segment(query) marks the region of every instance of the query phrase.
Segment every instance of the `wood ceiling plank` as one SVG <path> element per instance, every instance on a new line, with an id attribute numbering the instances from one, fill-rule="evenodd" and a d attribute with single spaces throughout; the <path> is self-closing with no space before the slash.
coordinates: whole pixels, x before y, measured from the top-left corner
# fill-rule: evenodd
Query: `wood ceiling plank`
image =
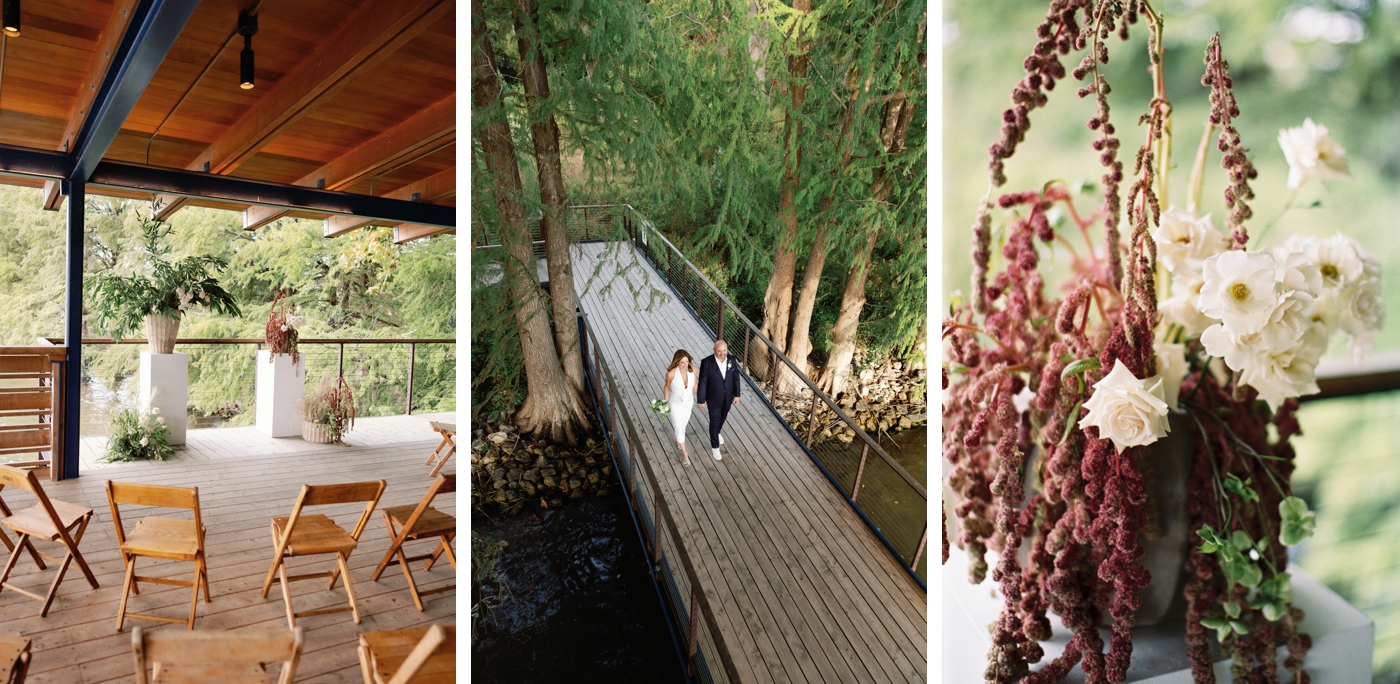
<path id="1" fill-rule="evenodd" d="M 428 107 L 391 129 L 369 140 L 299 180 L 296 184 L 311 187 L 323 187 L 329 190 L 340 190 L 380 172 L 408 162 L 419 156 L 455 141 L 456 125 L 456 96 L 453 94 Z M 254 230 L 286 214 L 284 210 L 261 207 L 250 207 L 244 214 L 244 229 Z"/>
<path id="2" fill-rule="evenodd" d="M 113 6 L 105 27 L 101 32 L 87 69 L 87 74 L 78 88 L 76 99 L 69 114 L 63 135 L 57 149 L 68 153 L 87 117 L 119 43 L 127 29 L 136 0 L 117 0 Z M 62 203 L 62 197 L 57 190 L 57 181 L 46 181 L 44 189 L 44 209 L 57 210 Z"/>
<path id="3" fill-rule="evenodd" d="M 453 10 L 454 4 L 449 0 L 370 0 L 319 45 L 315 52 L 284 77 L 213 144 L 185 168 L 202 169 L 207 161 L 211 173 L 227 174 L 241 165 L 303 117 Z M 164 217 L 178 210 L 179 201 L 171 201 Z"/>
<path id="4" fill-rule="evenodd" d="M 454 196 L 456 191 L 456 170 L 454 166 L 383 195 L 388 198 L 413 201 L 413 195 L 417 193 L 419 202 L 438 203 Z M 372 220 L 360 217 L 336 216 L 326 219 L 323 229 L 323 237 L 335 237 L 372 224 Z"/>

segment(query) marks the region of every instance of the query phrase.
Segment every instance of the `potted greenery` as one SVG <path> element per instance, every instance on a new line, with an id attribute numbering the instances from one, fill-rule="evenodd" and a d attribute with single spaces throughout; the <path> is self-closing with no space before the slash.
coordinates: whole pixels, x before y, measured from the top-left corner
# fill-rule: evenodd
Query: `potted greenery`
<path id="1" fill-rule="evenodd" d="M 352 429 L 356 411 L 353 397 L 348 383 L 341 377 L 326 376 L 319 381 L 315 389 L 303 402 L 302 419 L 302 438 L 309 442 L 322 444 L 341 443 L 344 434 Z"/>
<path id="2" fill-rule="evenodd" d="M 103 460 L 107 462 L 124 462 L 142 460 L 165 460 L 175 452 L 169 440 L 170 430 L 165 417 L 161 416 L 159 408 L 154 407 L 144 412 L 138 412 L 135 408 L 126 407 L 113 418 L 111 436 L 107 443 Z"/>
<path id="3" fill-rule="evenodd" d="M 228 265 L 224 259 L 210 255 L 194 255 L 175 260 L 169 259 L 170 247 L 164 241 L 174 230 L 169 224 L 148 215 L 142 218 L 140 246 L 140 263 L 134 265 L 130 277 L 108 272 L 97 273 L 86 285 L 93 313 L 92 325 L 98 332 L 111 335 L 115 341 L 131 335 L 145 325 L 150 351 L 156 354 L 172 354 L 182 314 L 200 305 L 219 314 L 238 316 L 242 313 L 233 298 L 215 279 L 214 274 Z"/>
<path id="4" fill-rule="evenodd" d="M 302 430 L 296 406 L 302 399 L 305 388 L 305 358 L 299 354 L 298 346 L 299 334 L 298 329 L 304 322 L 300 316 L 293 315 L 293 306 L 290 299 L 280 292 L 273 300 L 265 330 L 265 349 L 259 350 L 257 357 L 255 426 L 259 431 L 272 437 L 287 437 L 301 434 Z"/>

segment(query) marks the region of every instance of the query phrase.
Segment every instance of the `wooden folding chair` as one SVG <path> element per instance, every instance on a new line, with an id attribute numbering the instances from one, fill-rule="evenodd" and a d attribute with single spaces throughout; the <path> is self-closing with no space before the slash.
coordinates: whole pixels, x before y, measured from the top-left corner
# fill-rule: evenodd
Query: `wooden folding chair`
<path id="1" fill-rule="evenodd" d="M 455 518 L 434 509 L 430 505 L 438 494 L 455 493 L 455 474 L 437 476 L 421 503 L 386 508 L 381 511 L 392 542 L 390 547 L 372 575 L 372 581 L 378 581 L 384 570 L 392 563 L 396 563 L 401 567 L 415 604 L 420 611 L 425 610 L 421 596 L 455 589 L 455 584 L 420 592 L 411 573 L 409 562 L 427 559 L 424 570 L 429 570 L 444 552 L 455 571 L 455 556 L 450 545 L 455 535 Z M 436 539 L 438 544 L 432 553 L 406 558 L 402 546 L 406 541 Z"/>
<path id="2" fill-rule="evenodd" d="M 15 634 L 0 634 L 0 684 L 23 684 L 26 678 L 31 655 L 29 639 Z"/>
<path id="3" fill-rule="evenodd" d="M 4 508 L 6 516 L 0 523 L 18 534 L 4 569 L 0 574 L 0 591 L 8 589 L 42 602 L 41 617 L 46 616 L 57 590 L 71 563 L 75 560 L 93 589 L 100 587 L 97 580 L 79 551 L 78 546 L 94 513 L 92 509 L 49 499 L 40 485 L 34 472 L 0 465 L 0 490 L 7 486 L 30 492 L 36 497 L 37 503 L 12 515 Z M 43 597 L 15 586 L 7 581 L 18 560 L 21 549 L 27 549 L 41 570 L 46 569 L 43 560 L 61 563 L 47 594 Z M 62 559 L 38 552 L 33 546 L 32 539 L 61 543 L 66 551 Z"/>
<path id="4" fill-rule="evenodd" d="M 455 424 L 430 421 L 431 428 L 443 436 L 438 446 L 425 462 L 425 465 L 431 464 L 441 456 L 441 460 L 436 465 L 430 473 L 430 477 L 436 477 L 441 469 L 455 452 Z"/>
<path id="5" fill-rule="evenodd" d="M 432 625 L 434 626 L 364 633 L 360 635 L 359 655 L 364 684 L 453 684 L 455 680 L 455 625 Z"/>
<path id="6" fill-rule="evenodd" d="M 133 651 L 135 660 L 137 684 L 268 684 L 270 680 L 263 663 L 282 661 L 278 684 L 289 684 L 293 681 L 304 641 L 302 628 L 291 631 L 227 631 L 203 630 L 183 633 L 173 632 L 146 632 L 137 626 L 133 632 Z M 147 661 L 153 664 L 151 678 L 147 677 Z"/>
<path id="7" fill-rule="evenodd" d="M 274 559 L 262 588 L 262 597 L 266 598 L 275 576 L 280 576 L 289 625 L 296 628 L 295 618 L 345 611 L 351 611 L 356 624 L 361 622 L 347 563 L 386 486 L 385 480 L 372 482 L 326 485 L 304 485 L 289 518 L 272 518 L 271 529 L 275 546 Z M 290 582 L 323 577 L 328 577 L 327 590 L 333 589 L 337 579 L 343 573 L 349 607 L 326 608 L 298 613 L 294 612 L 290 590 Z M 348 534 L 329 517 L 319 514 L 302 514 L 305 507 L 359 502 L 368 502 L 353 532 Z M 321 555 L 334 553 L 337 564 L 332 571 L 288 576 L 284 561 L 289 557 Z"/>
<path id="8" fill-rule="evenodd" d="M 202 586 L 206 603 L 211 602 L 204 545 L 205 529 L 202 524 L 197 487 L 187 488 L 114 482 L 109 480 L 106 485 L 107 496 L 125 568 L 125 576 L 115 630 L 121 632 L 126 617 L 172 623 L 184 623 L 193 631 L 199 594 Z M 188 618 L 172 618 L 126 611 L 130 593 L 139 595 L 141 582 L 190 587 L 192 592 Z M 182 561 L 195 563 L 194 578 L 189 581 L 135 575 L 137 557 Z M 138 522 L 129 535 L 125 532 L 119 508 L 119 504 L 188 510 L 193 511 L 193 520 L 149 516 Z"/>

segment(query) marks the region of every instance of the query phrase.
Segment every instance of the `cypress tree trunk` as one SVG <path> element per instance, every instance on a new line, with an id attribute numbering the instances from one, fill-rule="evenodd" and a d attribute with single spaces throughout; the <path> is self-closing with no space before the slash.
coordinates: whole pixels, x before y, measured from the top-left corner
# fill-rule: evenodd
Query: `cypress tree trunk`
<path id="1" fill-rule="evenodd" d="M 576 301 L 565 213 L 567 198 L 562 175 L 558 126 L 552 113 L 540 111 L 550 94 L 544 56 L 538 48 L 537 24 L 537 8 L 534 0 L 517 0 L 514 13 L 525 95 L 530 114 L 531 130 L 543 211 L 540 230 L 544 236 L 554 328 L 554 340 L 567 378 L 581 396 L 584 390 L 584 377 L 576 316 Z"/>
<path id="2" fill-rule="evenodd" d="M 574 445 L 579 432 L 587 428 L 588 420 L 580 394 L 572 388 L 560 364 L 551 332 L 543 295 L 538 285 L 534 257 L 522 199 L 523 195 L 518 164 L 509 128 L 501 108 L 501 88 L 492 47 L 485 30 L 481 0 L 472 0 L 473 70 L 472 98 L 476 115 L 490 121 L 479 127 L 478 132 L 487 171 L 491 178 L 486 191 L 494 196 L 502 223 L 500 233 L 508 251 L 505 265 L 505 276 L 522 349 L 527 382 L 527 397 L 514 419 L 521 432 Z"/>
<path id="3" fill-rule="evenodd" d="M 799 184 L 800 142 L 802 127 L 801 113 L 807 87 L 805 81 L 808 67 L 807 44 L 803 43 L 798 54 L 789 57 L 791 105 L 784 124 L 784 163 L 780 192 L 780 216 L 782 223 L 776 246 L 773 272 L 764 295 L 764 313 L 761 332 L 771 340 L 780 352 L 787 353 L 786 343 L 789 327 L 796 266 L 794 246 L 798 230 L 795 200 Z M 750 363 L 756 372 L 762 375 L 769 372 L 769 361 L 762 344 L 753 344 Z M 794 0 L 794 9 L 803 12 L 811 11 L 811 0 Z"/>
<path id="4" fill-rule="evenodd" d="M 865 243 L 857 253 L 848 271 L 841 305 L 833 332 L 832 351 L 818 384 L 825 391 L 833 396 L 845 390 L 855 346 L 855 340 L 859 319 L 865 300 L 865 285 L 872 255 L 881 227 L 877 224 L 868 231 Z M 915 108 L 901 96 L 887 102 L 882 114 L 881 133 L 883 153 L 888 156 L 903 150 Z M 882 203 L 887 199 L 891 189 L 887 167 L 883 166 L 875 171 L 871 186 L 872 201 Z"/>

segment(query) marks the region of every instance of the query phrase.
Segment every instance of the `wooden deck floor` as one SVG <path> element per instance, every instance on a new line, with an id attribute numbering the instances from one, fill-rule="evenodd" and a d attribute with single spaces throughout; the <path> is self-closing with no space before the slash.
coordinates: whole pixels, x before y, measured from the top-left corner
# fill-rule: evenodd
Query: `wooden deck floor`
<path id="1" fill-rule="evenodd" d="M 130 620 L 121 634 L 114 629 L 123 571 L 103 486 L 107 480 L 199 487 L 203 520 L 207 528 L 208 572 L 213 602 L 199 605 L 196 629 L 286 629 L 286 617 L 279 590 L 275 585 L 266 601 L 260 597 L 261 584 L 272 557 L 269 517 L 289 514 L 301 485 L 386 479 L 388 485 L 380 507 L 419 502 L 431 482 L 423 462 L 438 441 L 427 425 L 428 416 L 414 416 L 376 426 L 374 421 L 357 422 L 360 440 L 380 443 L 358 446 L 320 446 L 292 449 L 294 440 L 283 440 L 283 450 L 259 449 L 257 441 L 233 441 L 215 450 L 221 436 L 238 437 L 240 428 L 191 431 L 191 445 L 209 447 L 184 449 L 187 458 L 161 463 L 108 464 L 67 482 L 43 482 L 49 497 L 90 507 L 97 511 L 80 547 L 102 587 L 92 591 L 76 567 L 69 570 L 47 618 L 38 617 L 40 604 L 12 591 L 0 591 L 0 632 L 20 633 L 34 641 L 30 683 L 81 684 L 134 681 L 131 639 L 132 625 L 169 631 L 184 626 Z M 455 591 L 425 597 L 426 612 L 416 610 L 401 572 L 392 566 L 377 583 L 368 578 L 390 543 L 377 510 L 349 564 L 363 620 L 357 626 L 346 612 L 298 619 L 307 636 L 296 682 L 361 682 L 355 643 L 360 632 L 455 622 Z M 130 601 L 129 610 L 179 617 L 187 614 L 189 589 L 148 584 Z M 331 592 L 316 582 L 299 582 L 292 586 L 297 611 L 344 605 L 343 583 Z M 54 571 L 41 571 L 24 555 L 12 580 L 18 586 L 43 593 Z M 444 559 L 430 571 L 414 570 L 420 589 L 455 583 L 454 572 Z M 143 575 L 185 578 L 192 564 L 138 560 Z M 317 508 L 346 527 L 353 526 L 362 505 Z M 10 507 L 24 507 L 34 500 L 8 488 L 2 493 Z M 290 564 L 298 572 L 320 571 L 324 561 L 298 558 Z M 455 516 L 455 495 L 443 495 L 434 506 Z M 128 526 L 154 511 L 122 508 Z M 180 516 L 178 511 L 160 511 L 158 515 Z M 443 472 L 455 471 L 455 458 Z"/>
<path id="2" fill-rule="evenodd" d="M 665 369 L 676 347 L 688 349 L 697 361 L 710 354 L 713 341 L 675 297 L 648 312 L 635 310 L 631 289 L 651 287 L 667 290 L 659 275 L 646 266 L 626 272 L 631 287 L 615 279 L 617 258 L 603 258 L 608 245 L 596 243 L 575 246 L 574 265 L 581 306 L 618 383 L 623 407 L 642 432 L 641 457 L 649 459 L 661 482 L 662 494 L 677 517 L 681 542 L 699 566 L 700 587 L 715 612 L 742 682 L 926 682 L 926 597 L 814 464 L 748 384 L 727 418 L 722 462 L 709 458 L 708 416 L 697 407 L 686 434 L 693 467 L 682 468 L 669 423 L 651 413 L 650 402 L 661 395 Z M 633 247 L 622 244 L 621 261 L 630 261 Z"/>

